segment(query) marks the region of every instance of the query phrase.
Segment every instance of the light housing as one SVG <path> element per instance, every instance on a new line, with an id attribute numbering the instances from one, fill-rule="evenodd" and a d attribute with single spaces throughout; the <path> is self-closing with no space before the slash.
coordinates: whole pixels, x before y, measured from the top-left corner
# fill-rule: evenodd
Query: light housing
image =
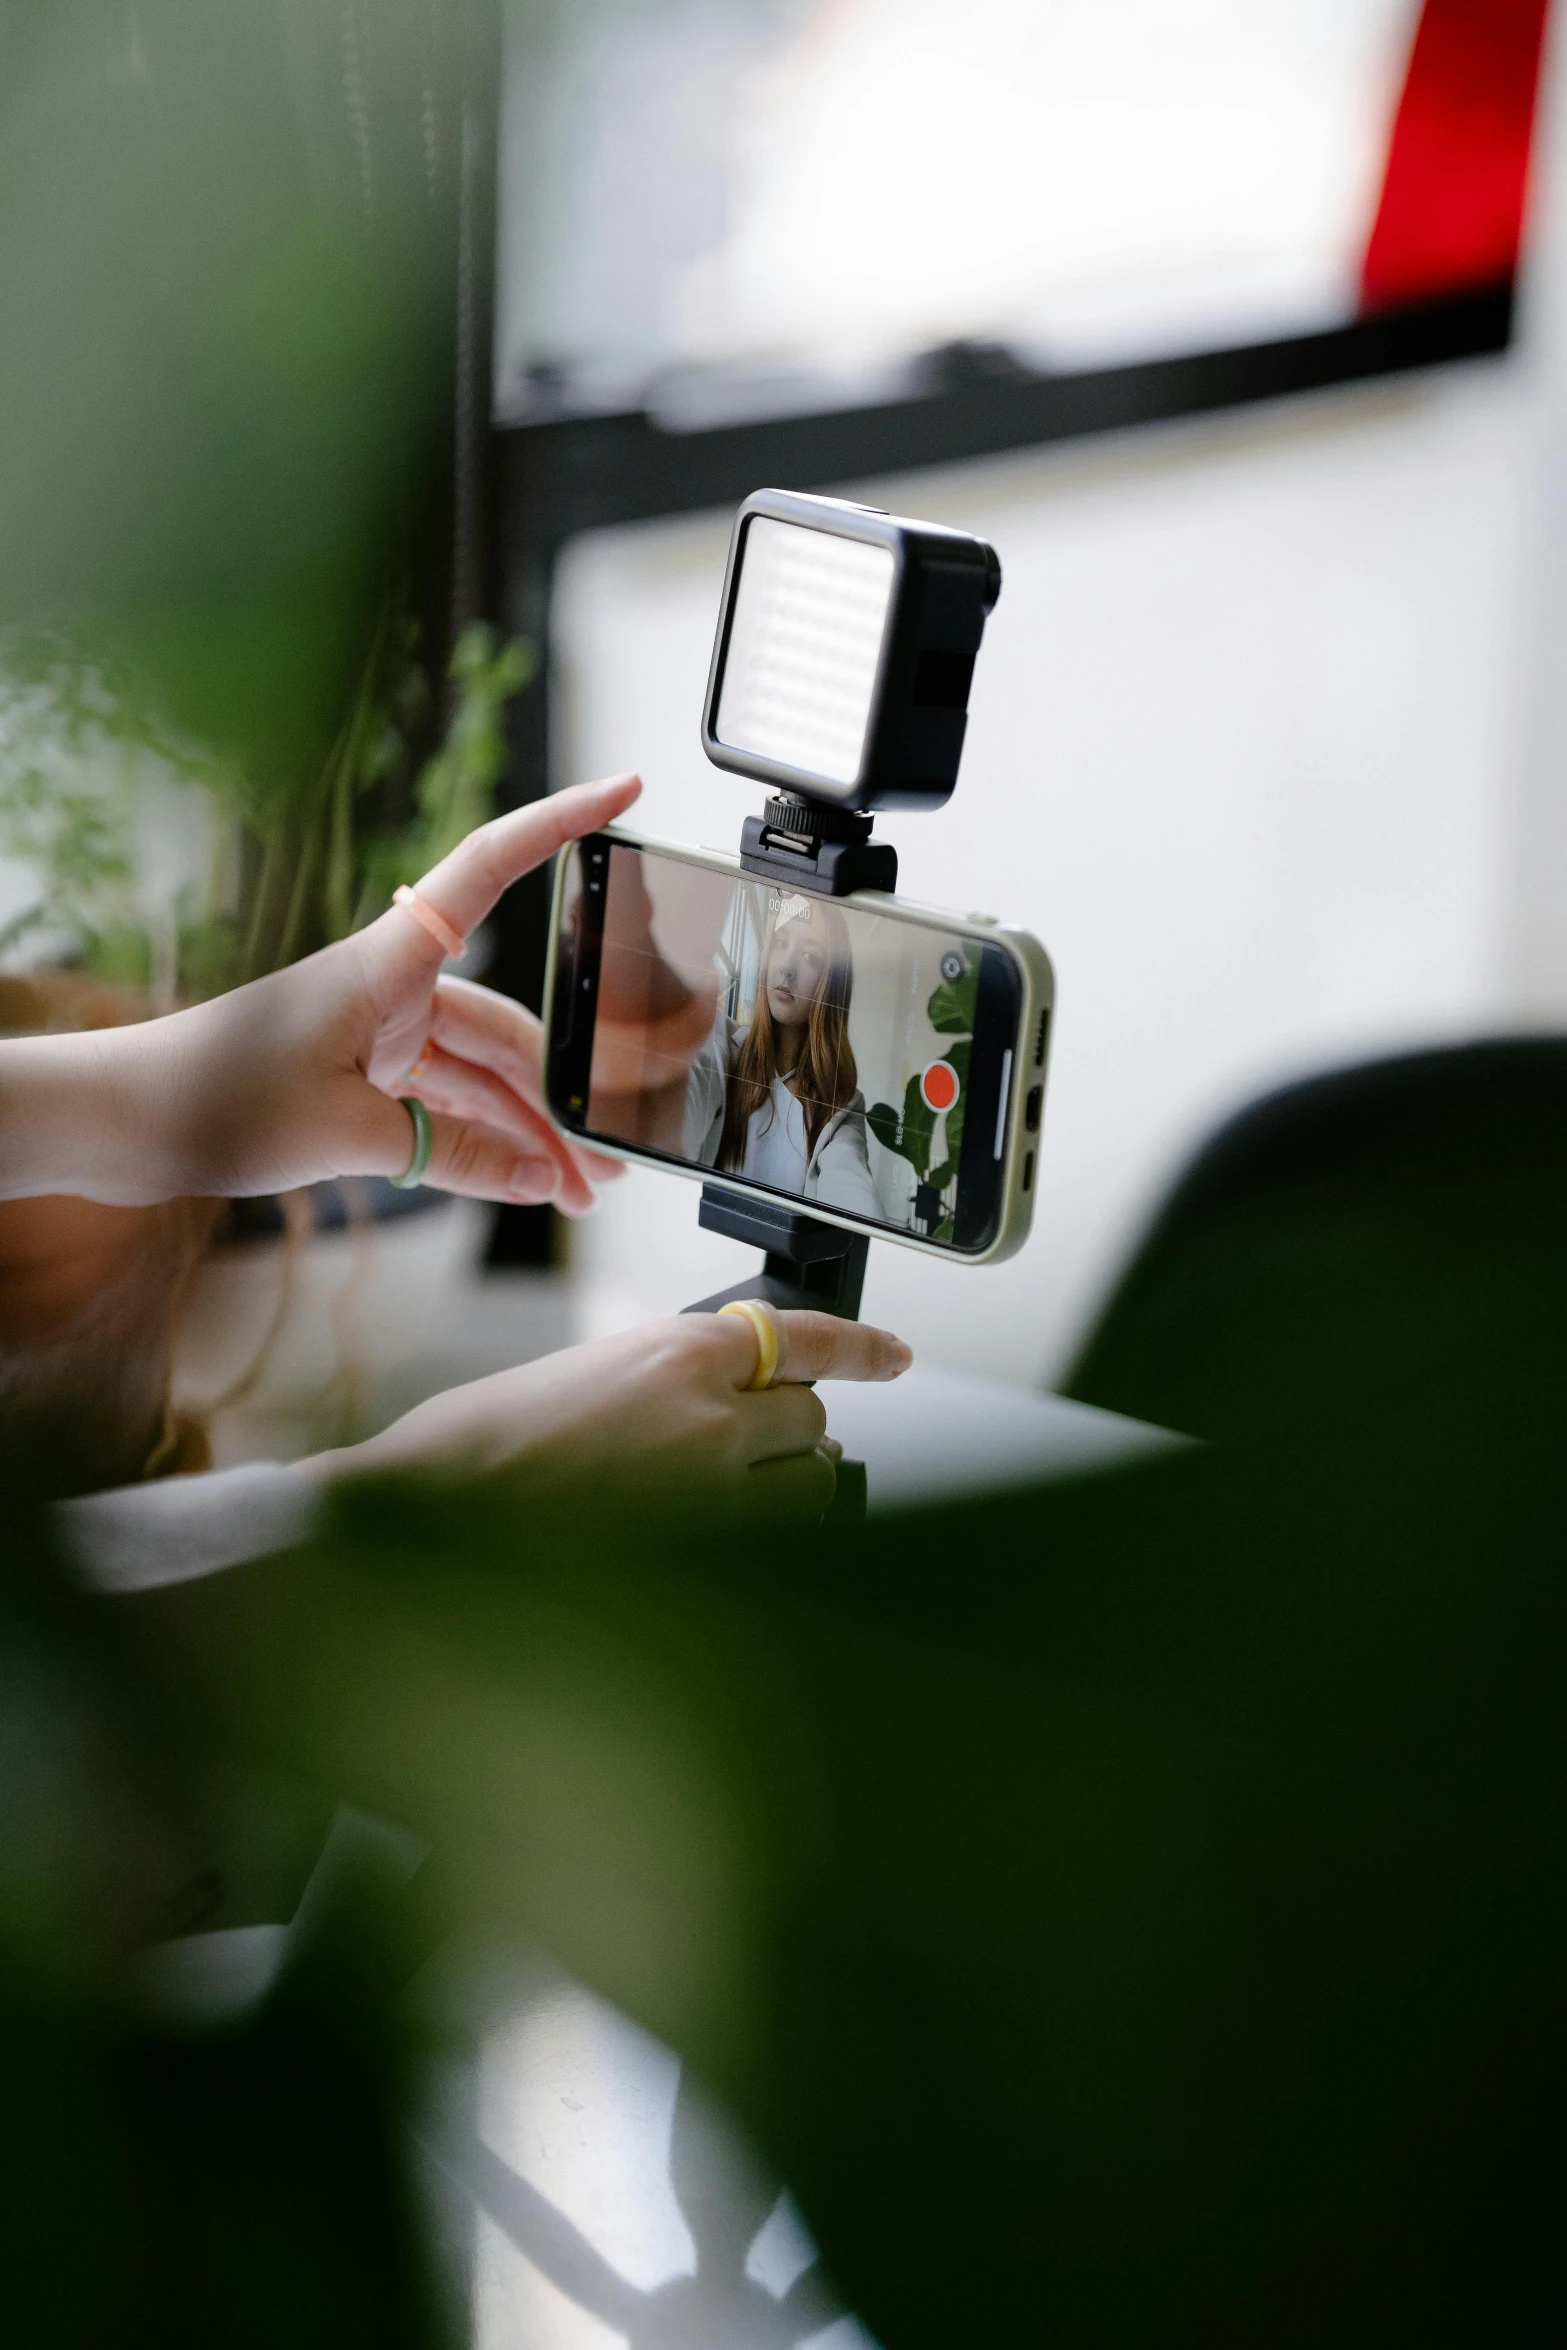
<path id="1" fill-rule="evenodd" d="M 713 764 L 818 804 L 854 811 L 940 807 L 955 787 L 966 729 L 969 686 L 987 615 L 1001 592 L 1000 562 L 989 544 L 967 534 L 830 498 L 766 489 L 745 499 L 734 526 L 702 721 L 702 748 Z"/>

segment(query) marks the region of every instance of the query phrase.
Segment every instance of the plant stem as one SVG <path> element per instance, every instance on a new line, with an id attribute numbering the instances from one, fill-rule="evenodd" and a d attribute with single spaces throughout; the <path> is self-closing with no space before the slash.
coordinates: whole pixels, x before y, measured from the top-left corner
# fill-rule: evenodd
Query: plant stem
<path id="1" fill-rule="evenodd" d="M 316 866 L 324 813 L 321 795 L 315 795 L 307 811 L 301 830 L 298 864 L 276 959 L 276 967 L 284 967 L 295 958 L 299 937 L 304 922 L 310 884 Z"/>
<path id="2" fill-rule="evenodd" d="M 247 979 L 257 977 L 268 964 L 261 951 L 267 915 L 277 872 L 289 828 L 286 818 L 280 817 L 266 835 L 261 870 L 257 881 L 254 905 L 245 943 L 243 961 L 244 975 Z"/>

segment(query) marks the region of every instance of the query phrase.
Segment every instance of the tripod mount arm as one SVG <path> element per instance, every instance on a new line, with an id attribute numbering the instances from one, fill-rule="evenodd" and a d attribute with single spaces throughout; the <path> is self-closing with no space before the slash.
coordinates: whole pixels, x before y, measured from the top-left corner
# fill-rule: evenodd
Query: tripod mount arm
<path id="1" fill-rule="evenodd" d="M 762 1273 L 685 1308 L 686 1312 L 715 1312 L 729 1301 L 757 1297 L 779 1310 L 817 1310 L 849 1320 L 858 1319 L 869 1245 L 867 1236 L 850 1234 L 798 1210 L 736 1193 L 716 1185 L 703 1185 L 698 1219 L 702 1227 L 764 1250 Z"/>

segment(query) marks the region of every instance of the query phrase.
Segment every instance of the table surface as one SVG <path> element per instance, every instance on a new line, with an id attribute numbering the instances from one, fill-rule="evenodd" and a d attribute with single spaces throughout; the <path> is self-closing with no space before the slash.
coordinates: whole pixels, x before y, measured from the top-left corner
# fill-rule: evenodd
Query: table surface
<path id="1" fill-rule="evenodd" d="M 883 1387 L 830 1382 L 819 1389 L 828 1414 L 828 1432 L 843 1445 L 845 1459 L 866 1464 L 868 1506 L 872 1511 L 1111 1468 L 1184 1446 L 1188 1440 L 1159 1429 L 1053 1395 L 1016 1389 L 917 1365 L 901 1379 Z"/>

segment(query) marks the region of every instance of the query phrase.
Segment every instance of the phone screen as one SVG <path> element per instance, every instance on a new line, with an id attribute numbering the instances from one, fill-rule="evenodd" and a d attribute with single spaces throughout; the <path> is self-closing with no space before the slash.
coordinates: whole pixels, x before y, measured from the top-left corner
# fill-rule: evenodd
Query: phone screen
<path id="1" fill-rule="evenodd" d="M 823 1208 L 961 1252 L 986 1249 L 996 1234 L 1021 1000 L 1020 976 L 1007 950 L 941 927 L 718 871 L 599 835 L 574 845 L 565 880 L 550 1023 L 549 1094 L 554 1113 L 570 1130 Z"/>

